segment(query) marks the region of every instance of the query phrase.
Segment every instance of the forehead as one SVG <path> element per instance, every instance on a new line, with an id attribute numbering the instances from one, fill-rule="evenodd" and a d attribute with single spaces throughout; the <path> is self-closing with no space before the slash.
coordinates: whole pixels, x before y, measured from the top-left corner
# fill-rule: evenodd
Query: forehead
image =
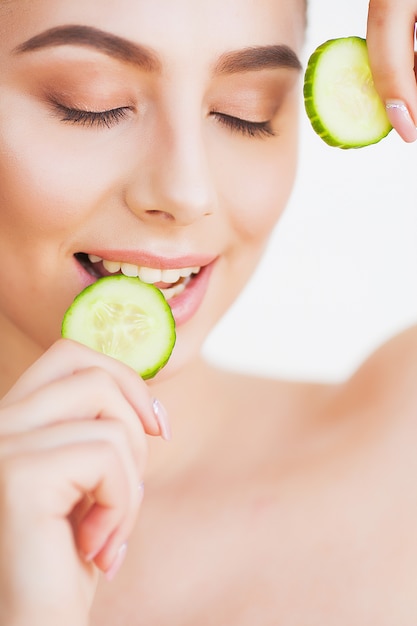
<path id="1" fill-rule="evenodd" d="M 149 46 L 168 58 L 195 55 L 199 56 L 220 54 L 229 49 L 252 46 L 285 43 L 299 51 L 302 45 L 305 17 L 305 0 L 0 0 L 0 40 L 14 46 L 44 30 L 67 24 L 88 25 Z"/>

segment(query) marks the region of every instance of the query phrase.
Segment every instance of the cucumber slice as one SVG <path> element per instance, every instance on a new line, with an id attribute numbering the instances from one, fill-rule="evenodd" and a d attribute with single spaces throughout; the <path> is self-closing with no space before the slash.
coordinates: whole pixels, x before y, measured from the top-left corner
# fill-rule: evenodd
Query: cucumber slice
<path id="1" fill-rule="evenodd" d="M 328 145 L 345 149 L 362 147 L 379 142 L 389 133 L 392 128 L 387 116 L 384 105 L 375 89 L 369 64 L 366 40 L 359 37 L 346 37 L 326 41 L 315 50 L 308 61 L 304 79 L 304 100 L 306 112 L 315 131 Z"/>
<path id="2" fill-rule="evenodd" d="M 170 308 L 161 291 L 152 285 L 141 282 L 138 278 L 132 278 L 121 275 L 113 275 L 100 279 L 82 291 L 75 299 L 65 314 L 62 323 L 62 336 L 79 342 L 89 347 L 122 361 L 131 367 L 144 379 L 152 378 L 167 362 L 174 347 L 176 336 L 174 319 Z"/>

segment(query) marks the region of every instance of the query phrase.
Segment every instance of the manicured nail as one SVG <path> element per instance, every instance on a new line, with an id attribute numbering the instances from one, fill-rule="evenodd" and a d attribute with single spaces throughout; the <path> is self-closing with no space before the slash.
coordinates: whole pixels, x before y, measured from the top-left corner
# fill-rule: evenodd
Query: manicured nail
<path id="1" fill-rule="evenodd" d="M 112 581 L 116 575 L 124 561 L 126 555 L 127 549 L 127 543 L 123 543 L 119 550 L 114 561 L 110 567 L 105 573 L 105 577 L 108 581 Z"/>
<path id="2" fill-rule="evenodd" d="M 415 124 L 414 124 L 408 109 L 404 102 L 397 100 L 390 100 L 385 103 L 387 115 L 392 125 L 405 142 L 414 142 L 417 138 L 417 130 Z"/>
<path id="3" fill-rule="evenodd" d="M 160 429 L 160 433 L 162 438 L 167 441 L 171 441 L 171 430 L 167 412 L 166 410 L 159 400 L 155 399 L 153 401 L 153 410 Z"/>

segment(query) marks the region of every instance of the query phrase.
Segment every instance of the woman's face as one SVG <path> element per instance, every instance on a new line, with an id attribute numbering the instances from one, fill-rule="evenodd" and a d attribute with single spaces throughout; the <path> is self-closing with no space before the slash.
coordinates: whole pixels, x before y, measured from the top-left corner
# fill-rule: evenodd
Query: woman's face
<path id="1" fill-rule="evenodd" d="M 100 276 L 116 270 L 136 274 L 165 288 L 177 322 L 178 339 L 173 367 L 189 359 L 245 284 L 290 193 L 295 170 L 299 66 L 297 59 L 303 40 L 304 12 L 302 0 L 93 0 L 0 0 L 0 242 L 3 260 L 0 266 L 0 321 L 6 317 L 22 332 L 45 348 L 59 336 L 62 315 L 77 293 Z"/>

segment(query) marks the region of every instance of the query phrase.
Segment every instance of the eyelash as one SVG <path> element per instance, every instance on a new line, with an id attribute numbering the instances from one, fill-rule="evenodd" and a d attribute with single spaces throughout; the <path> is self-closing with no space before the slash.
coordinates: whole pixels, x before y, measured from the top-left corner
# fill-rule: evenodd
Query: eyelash
<path id="1" fill-rule="evenodd" d="M 95 112 L 97 111 L 89 111 L 78 109 L 73 109 L 55 102 L 54 105 L 61 115 L 61 121 L 79 125 L 87 127 L 110 128 L 126 118 L 132 107 L 121 107 L 105 111 Z"/>
<path id="2" fill-rule="evenodd" d="M 275 136 L 275 132 L 271 127 L 269 121 L 261 122 L 255 122 L 246 120 L 225 114 L 216 112 L 212 112 L 212 115 L 222 124 L 233 132 L 236 132 L 251 138 L 263 138 Z"/>
<path id="3" fill-rule="evenodd" d="M 96 127 L 109 129 L 125 118 L 131 110 L 131 107 L 121 107 L 100 112 L 69 108 L 57 103 L 53 104 L 62 116 L 61 121 L 79 125 L 91 128 Z M 261 122 L 255 122 L 246 120 L 225 114 L 212 111 L 212 115 L 222 124 L 232 131 L 251 138 L 262 138 L 275 136 L 275 132 L 270 126 L 269 121 Z"/>

